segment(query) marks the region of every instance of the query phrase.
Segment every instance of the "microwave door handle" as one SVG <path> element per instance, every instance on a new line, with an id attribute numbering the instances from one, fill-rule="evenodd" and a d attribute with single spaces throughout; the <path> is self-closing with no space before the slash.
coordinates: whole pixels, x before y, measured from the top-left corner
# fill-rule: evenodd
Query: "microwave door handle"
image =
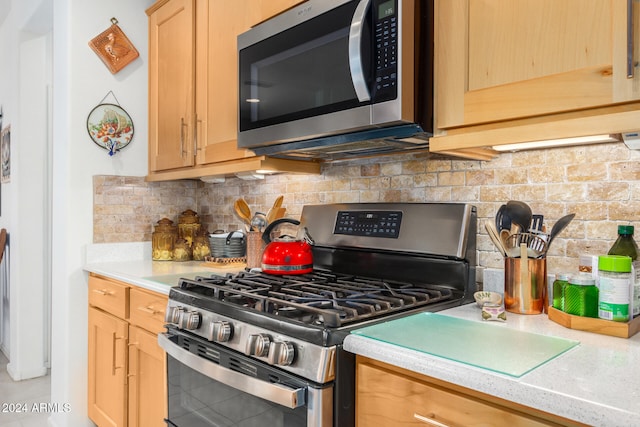
<path id="1" fill-rule="evenodd" d="M 241 391 L 283 406 L 293 409 L 306 405 L 306 388 L 293 389 L 279 384 L 266 382 L 250 376 L 225 368 L 198 356 L 174 344 L 165 332 L 158 335 L 158 344 L 171 356 L 183 364 L 212 379 L 226 385 Z"/>
<path id="2" fill-rule="evenodd" d="M 356 9 L 353 16 L 350 28 L 349 39 L 349 63 L 352 80 L 357 97 L 360 102 L 369 101 L 371 97 L 365 78 L 362 63 L 361 44 L 364 21 L 366 18 L 366 12 L 371 0 L 361 0 Z"/>

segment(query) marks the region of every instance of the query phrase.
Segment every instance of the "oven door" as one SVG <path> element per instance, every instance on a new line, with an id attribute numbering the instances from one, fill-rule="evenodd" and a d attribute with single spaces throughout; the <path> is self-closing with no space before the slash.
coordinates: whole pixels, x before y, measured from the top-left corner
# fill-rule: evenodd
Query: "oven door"
<path id="1" fill-rule="evenodd" d="M 167 353 L 168 387 L 168 426 L 183 427 L 207 426 L 218 427 L 256 427 L 260 426 L 279 427 L 331 427 L 333 423 L 333 383 L 323 386 L 311 383 L 265 364 L 261 363 L 212 343 L 170 328 L 168 333 L 159 335 L 159 344 Z"/>

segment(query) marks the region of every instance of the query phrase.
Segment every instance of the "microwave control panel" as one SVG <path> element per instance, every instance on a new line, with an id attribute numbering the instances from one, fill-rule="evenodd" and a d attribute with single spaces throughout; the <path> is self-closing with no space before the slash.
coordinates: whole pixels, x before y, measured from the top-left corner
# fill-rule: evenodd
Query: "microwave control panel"
<path id="1" fill-rule="evenodd" d="M 377 101 L 395 99 L 397 96 L 397 87 L 398 35 L 397 0 L 379 0 L 373 2 L 372 9 L 373 14 L 375 53 L 374 57 L 375 65 L 375 74 L 374 97 Z"/>
<path id="2" fill-rule="evenodd" d="M 402 211 L 338 211 L 337 218 L 334 230 L 334 234 L 338 234 L 388 238 L 398 238 L 402 219 Z"/>

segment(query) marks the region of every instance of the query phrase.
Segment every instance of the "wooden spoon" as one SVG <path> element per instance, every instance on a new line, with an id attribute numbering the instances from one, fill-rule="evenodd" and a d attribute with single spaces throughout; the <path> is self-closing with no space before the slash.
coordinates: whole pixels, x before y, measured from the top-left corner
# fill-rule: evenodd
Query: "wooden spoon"
<path id="1" fill-rule="evenodd" d="M 251 212 L 250 208 L 244 199 L 239 199 L 234 202 L 234 210 L 236 214 L 243 222 L 249 229 L 251 225 Z"/>
<path id="2" fill-rule="evenodd" d="M 281 209 L 281 206 L 283 202 L 283 197 L 284 196 L 280 195 L 275 200 L 272 207 L 271 207 L 267 213 L 267 223 L 270 223 L 277 219 L 277 214 L 279 209 Z"/>

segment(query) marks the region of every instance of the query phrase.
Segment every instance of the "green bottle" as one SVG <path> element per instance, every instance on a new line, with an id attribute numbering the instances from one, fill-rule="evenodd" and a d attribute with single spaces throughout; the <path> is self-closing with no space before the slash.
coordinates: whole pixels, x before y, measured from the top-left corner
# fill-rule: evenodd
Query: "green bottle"
<path id="1" fill-rule="evenodd" d="M 631 313 L 633 317 L 640 315 L 640 261 L 638 257 L 640 250 L 633 237 L 634 231 L 634 225 L 618 225 L 618 237 L 608 253 L 608 255 L 620 255 L 629 256 L 632 260 L 632 279 L 633 295 L 630 313 Z"/>

